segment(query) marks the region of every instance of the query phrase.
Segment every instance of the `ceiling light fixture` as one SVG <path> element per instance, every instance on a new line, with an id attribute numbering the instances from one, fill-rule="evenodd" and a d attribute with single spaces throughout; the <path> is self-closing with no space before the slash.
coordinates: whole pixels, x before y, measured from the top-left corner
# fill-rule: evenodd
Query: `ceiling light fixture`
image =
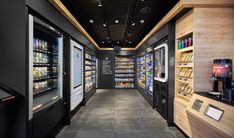
<path id="1" fill-rule="evenodd" d="M 136 23 L 135 23 L 133 19 L 131 21 L 131 26 L 135 26 Z"/>
<path id="2" fill-rule="evenodd" d="M 115 22 L 117 25 L 119 22 L 119 20 L 116 19 Z"/>
<path id="3" fill-rule="evenodd" d="M 108 36 L 107 39 L 108 40 L 111 38 Z"/>
<path id="4" fill-rule="evenodd" d="M 98 7 L 102 7 L 103 5 L 102 6 L 102 1 L 101 0 L 97 0 L 98 4 Z"/>
<path id="5" fill-rule="evenodd" d="M 100 43 L 104 44 L 106 42 L 103 41 Z"/>
<path id="6" fill-rule="evenodd" d="M 109 43 L 111 43 L 110 39 L 108 42 Z"/>
<path id="7" fill-rule="evenodd" d="M 94 20 L 90 19 L 89 21 L 92 25 L 94 22 Z"/>
<path id="8" fill-rule="evenodd" d="M 106 29 L 107 25 L 108 22 L 106 21 L 107 22 L 103 23 L 103 27 L 105 27 Z"/>
<path id="9" fill-rule="evenodd" d="M 118 44 L 121 42 L 117 41 L 117 45 Z"/>
<path id="10" fill-rule="evenodd" d="M 127 43 L 131 44 L 133 42 L 130 41 Z"/>
<path id="11" fill-rule="evenodd" d="M 143 24 L 146 22 L 144 20 L 140 20 L 140 23 Z"/>

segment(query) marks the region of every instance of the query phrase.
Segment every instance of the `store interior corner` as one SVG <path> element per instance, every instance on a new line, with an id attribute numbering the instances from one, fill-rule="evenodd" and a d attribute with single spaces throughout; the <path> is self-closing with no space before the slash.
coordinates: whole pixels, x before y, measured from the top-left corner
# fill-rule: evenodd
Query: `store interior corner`
<path id="1" fill-rule="evenodd" d="M 0 27 L 1 48 L 0 53 L 0 138 L 134 138 L 234 138 L 234 72 L 233 62 L 234 58 L 234 1 L 230 0 L 110 0 L 43 0 L 33 0 L 17 1 L 9 0 L 0 2 L 1 6 L 0 11 L 1 16 Z"/>

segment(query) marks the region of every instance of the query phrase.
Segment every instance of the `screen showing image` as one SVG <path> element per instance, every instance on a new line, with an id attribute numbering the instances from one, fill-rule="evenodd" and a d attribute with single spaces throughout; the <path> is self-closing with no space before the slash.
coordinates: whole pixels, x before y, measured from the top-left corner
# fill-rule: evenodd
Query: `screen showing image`
<path id="1" fill-rule="evenodd" d="M 76 47 L 74 47 L 74 54 L 73 52 L 74 60 L 74 74 L 73 87 L 75 88 L 81 85 L 82 83 L 82 51 Z"/>
<path id="2" fill-rule="evenodd" d="M 155 77 L 160 79 L 164 79 L 165 77 L 165 47 L 162 47 L 162 48 L 155 50 Z"/>

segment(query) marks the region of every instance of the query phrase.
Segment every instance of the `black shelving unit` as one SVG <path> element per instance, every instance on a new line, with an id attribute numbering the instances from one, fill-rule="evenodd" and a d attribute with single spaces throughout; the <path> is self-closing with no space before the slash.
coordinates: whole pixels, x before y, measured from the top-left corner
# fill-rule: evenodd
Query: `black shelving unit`
<path id="1" fill-rule="evenodd" d="M 135 64 L 134 57 L 132 56 L 115 56 L 115 81 L 115 88 L 126 89 L 130 89 L 135 88 L 135 68 L 134 70 Z"/>

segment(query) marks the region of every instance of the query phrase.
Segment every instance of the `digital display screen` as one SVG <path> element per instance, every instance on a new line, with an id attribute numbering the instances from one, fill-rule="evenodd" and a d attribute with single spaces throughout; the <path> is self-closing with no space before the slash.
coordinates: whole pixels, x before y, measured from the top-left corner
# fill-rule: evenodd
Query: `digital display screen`
<path id="1" fill-rule="evenodd" d="M 74 45 L 74 50 L 73 54 L 74 58 L 73 56 L 74 68 L 74 74 L 73 87 L 75 88 L 81 85 L 82 83 L 82 51 L 76 47 Z"/>
<path id="2" fill-rule="evenodd" d="M 233 76 L 232 75 L 232 66 L 231 61 L 223 59 L 224 60 L 215 60 L 215 63 L 213 65 L 213 73 L 215 77 L 224 78 Z"/>
<path id="3" fill-rule="evenodd" d="M 219 121 L 220 120 L 222 116 L 224 111 L 217 108 L 211 105 L 208 105 L 207 110 L 206 108 L 205 115 L 206 115 L 216 120 L 217 121 Z"/>

